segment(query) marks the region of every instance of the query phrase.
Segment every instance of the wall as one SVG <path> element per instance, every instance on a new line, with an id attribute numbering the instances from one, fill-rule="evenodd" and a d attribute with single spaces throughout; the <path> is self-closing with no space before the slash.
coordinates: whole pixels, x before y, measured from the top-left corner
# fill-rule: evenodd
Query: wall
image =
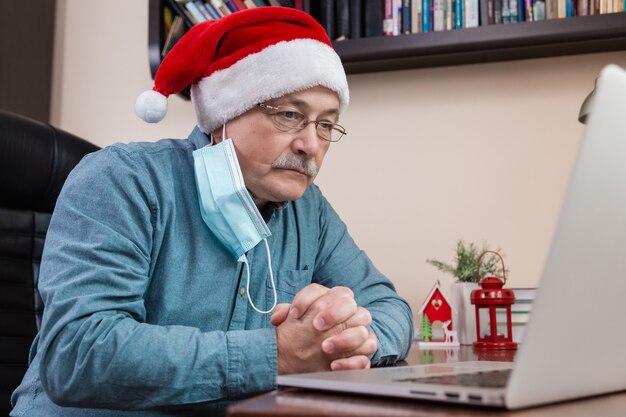
<path id="1" fill-rule="evenodd" d="M 606 63 L 616 63 L 626 68 L 626 52 L 617 52 L 553 58 L 381 73 L 349 75 L 352 103 L 341 121 L 350 134 L 331 148 L 317 182 L 348 225 L 354 238 L 383 272 L 391 278 L 416 311 L 436 279 L 446 287 L 452 281 L 424 261 L 431 257 L 452 261 L 455 241 L 460 238 L 502 248 L 510 275 L 510 286 L 519 287 L 537 285 L 584 126 L 576 122 L 579 105 L 592 88 L 597 74 Z M 58 0 L 52 123 L 104 146 L 113 142 L 186 136 L 195 122 L 191 105 L 175 96 L 169 99 L 170 110 L 165 120 L 156 126 L 143 123 L 133 113 L 134 99 L 140 92 L 151 87 L 147 56 L 147 0 L 91 2 L 78 0 Z"/>

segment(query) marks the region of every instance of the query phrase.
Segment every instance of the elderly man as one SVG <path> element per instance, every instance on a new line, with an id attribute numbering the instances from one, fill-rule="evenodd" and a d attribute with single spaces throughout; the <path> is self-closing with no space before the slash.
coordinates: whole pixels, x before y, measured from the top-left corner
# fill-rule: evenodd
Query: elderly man
<path id="1" fill-rule="evenodd" d="M 41 330 L 32 347 L 30 368 L 13 396 L 13 416 L 143 416 L 184 415 L 198 409 L 218 411 L 233 400 L 275 388 L 275 376 L 280 373 L 351 369 L 390 364 L 407 356 L 412 334 L 411 310 L 350 237 L 345 226 L 313 182 L 331 145 L 346 133 L 336 121 L 349 102 L 345 72 L 321 26 L 307 14 L 291 9 L 267 7 L 243 11 L 193 27 L 162 62 L 153 90 L 140 95 L 135 110 L 145 121 L 157 122 L 166 114 L 166 97 L 192 83 L 192 98 L 198 124 L 188 139 L 114 145 L 86 157 L 68 178 L 51 221 L 41 267 L 39 286 L 45 306 Z"/>

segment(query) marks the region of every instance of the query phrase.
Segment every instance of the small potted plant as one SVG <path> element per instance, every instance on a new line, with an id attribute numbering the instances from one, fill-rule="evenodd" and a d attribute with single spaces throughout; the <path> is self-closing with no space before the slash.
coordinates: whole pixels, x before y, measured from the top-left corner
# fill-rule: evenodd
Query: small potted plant
<path id="1" fill-rule="evenodd" d="M 477 262 L 480 255 L 489 249 L 485 242 L 480 249 L 475 243 L 467 243 L 462 240 L 457 240 L 454 263 L 448 263 L 433 259 L 427 259 L 427 262 L 442 271 L 453 275 L 457 281 L 451 285 L 451 301 L 457 311 L 453 320 L 457 327 L 458 336 L 461 344 L 472 344 L 476 338 L 475 310 L 470 301 L 471 290 L 478 288 L 479 275 L 477 269 Z M 481 261 L 480 270 L 480 277 L 491 276 L 503 276 L 498 257 L 486 255 Z M 499 248 L 496 252 L 500 252 Z"/>

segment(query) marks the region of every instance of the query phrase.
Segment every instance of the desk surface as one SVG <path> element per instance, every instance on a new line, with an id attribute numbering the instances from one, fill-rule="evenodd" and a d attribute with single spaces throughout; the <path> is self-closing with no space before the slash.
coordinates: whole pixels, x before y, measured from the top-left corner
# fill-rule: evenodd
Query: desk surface
<path id="1" fill-rule="evenodd" d="M 504 416 L 523 417 L 552 417 L 556 416 L 579 417 L 587 417 L 600 414 L 604 417 L 626 417 L 626 392 L 516 411 L 496 410 L 483 408 L 442 404 L 432 402 L 382 398 L 318 392 L 289 388 L 270 392 L 247 400 L 230 407 L 226 415 L 232 417 L 257 416 L 406 416 L 434 417 L 451 416 L 481 416 L 500 417 Z M 452 362 L 462 360 L 482 360 L 513 361 L 516 351 L 475 351 L 469 346 L 456 350 L 439 350 L 423 351 L 413 347 L 407 360 L 408 365 Z"/>

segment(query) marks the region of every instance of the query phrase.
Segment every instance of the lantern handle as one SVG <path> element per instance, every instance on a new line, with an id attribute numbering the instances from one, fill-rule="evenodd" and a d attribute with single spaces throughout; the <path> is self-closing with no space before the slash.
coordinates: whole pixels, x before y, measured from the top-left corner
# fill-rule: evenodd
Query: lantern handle
<path id="1" fill-rule="evenodd" d="M 489 253 L 497 255 L 500 259 L 502 266 L 502 275 L 505 285 L 507 280 L 506 276 L 506 272 L 504 262 L 502 257 L 498 252 L 494 251 L 488 251 L 485 251 L 478 257 L 477 262 L 477 276 L 478 278 L 477 282 L 481 282 L 480 267 L 481 261 L 484 255 L 488 254 Z"/>

